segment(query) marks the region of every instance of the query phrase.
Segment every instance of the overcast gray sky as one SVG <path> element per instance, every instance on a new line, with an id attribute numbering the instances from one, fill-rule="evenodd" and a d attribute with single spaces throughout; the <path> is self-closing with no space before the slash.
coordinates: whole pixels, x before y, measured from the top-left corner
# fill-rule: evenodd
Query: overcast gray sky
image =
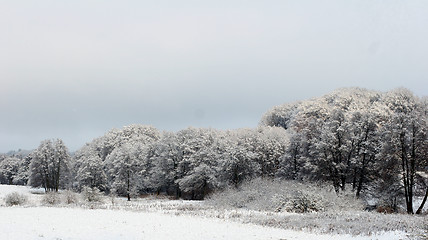
<path id="1" fill-rule="evenodd" d="M 72 151 L 111 129 L 135 123 L 152 125 L 162 130 L 179 130 L 189 126 L 225 129 L 257 126 L 262 114 L 275 105 L 323 95 L 337 88 L 355 86 L 384 91 L 404 86 L 420 96 L 428 95 L 428 0 L 397 1 L 349 0 L 325 1 L 285 0 L 243 1 L 224 0 L 208 1 L 137 1 L 123 0 L 111 1 L 3 0 L 0 4 L 0 153 L 10 150 L 36 148 L 44 138 L 62 138 Z"/>

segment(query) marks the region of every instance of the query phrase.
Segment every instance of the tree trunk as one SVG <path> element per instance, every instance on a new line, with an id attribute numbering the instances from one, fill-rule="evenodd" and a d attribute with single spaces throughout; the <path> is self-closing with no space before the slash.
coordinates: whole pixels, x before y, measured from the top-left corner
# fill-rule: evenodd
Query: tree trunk
<path id="1" fill-rule="evenodd" d="M 356 197 L 359 198 L 360 196 L 361 190 L 362 192 L 362 187 L 364 179 L 364 167 L 361 171 L 360 177 L 358 183 L 356 194 Z"/>
<path id="2" fill-rule="evenodd" d="M 204 179 L 203 188 L 203 192 L 202 201 L 205 197 L 209 192 L 208 184 L 206 179 Z"/>
<path id="3" fill-rule="evenodd" d="M 424 198 L 421 204 L 416 212 L 416 214 L 421 214 L 422 212 L 422 208 L 423 210 L 424 204 L 425 204 L 428 197 L 428 189 L 427 187 L 426 192 Z"/>
<path id="4" fill-rule="evenodd" d="M 57 171 L 56 173 L 55 190 L 57 193 L 59 188 L 60 170 L 61 160 L 59 158 L 58 163 Z"/>
<path id="5" fill-rule="evenodd" d="M 360 178 L 359 179 L 356 193 L 356 197 L 359 198 L 362 190 L 363 183 L 365 179 L 366 162 L 366 155 L 364 152 L 362 162 L 362 166 L 360 174 Z"/>
<path id="6" fill-rule="evenodd" d="M 357 176 L 357 171 L 358 173 L 357 168 L 356 166 L 354 169 L 352 184 L 352 190 L 354 191 L 356 190 Z"/>
<path id="7" fill-rule="evenodd" d="M 402 172 L 403 178 L 403 182 L 405 193 L 406 209 L 408 214 L 413 214 L 413 207 L 412 198 L 413 200 L 412 191 L 413 185 L 411 185 L 410 177 L 411 177 L 410 169 L 409 164 L 409 160 L 407 156 L 407 153 L 405 145 L 405 134 L 403 131 L 400 135 L 401 153 L 401 157 L 403 173 Z"/>
<path id="8" fill-rule="evenodd" d="M 342 175 L 344 176 L 341 176 L 341 190 L 344 191 L 346 190 L 346 175 Z"/>
<path id="9" fill-rule="evenodd" d="M 294 167 L 293 165 L 294 170 L 293 175 L 293 180 L 297 180 L 298 170 L 297 153 L 298 155 L 298 147 L 297 145 L 294 149 L 293 157 L 293 161 Z"/>
<path id="10" fill-rule="evenodd" d="M 130 173 L 128 169 L 127 174 L 127 198 L 129 202 L 130 200 Z"/>
<path id="11" fill-rule="evenodd" d="M 181 189 L 180 191 L 179 186 L 176 186 L 176 198 L 179 199 L 181 198 Z"/>

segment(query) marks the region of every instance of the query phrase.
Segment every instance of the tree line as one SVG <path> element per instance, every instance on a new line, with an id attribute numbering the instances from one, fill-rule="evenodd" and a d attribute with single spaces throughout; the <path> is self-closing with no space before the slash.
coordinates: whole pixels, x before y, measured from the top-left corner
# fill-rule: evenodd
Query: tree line
<path id="1" fill-rule="evenodd" d="M 356 88 L 340 89 L 322 97 L 306 101 L 276 106 L 263 116 L 262 121 L 263 125 L 283 127 L 288 130 L 290 141 L 282 160 L 282 173 L 286 178 L 329 182 L 338 193 L 350 185 L 358 198 L 363 193 L 382 200 L 387 205 L 396 210 L 399 203 L 403 198 L 407 213 L 415 213 L 413 204 L 415 195 L 424 196 L 423 202 L 415 212 L 420 213 L 428 195 L 428 128 L 427 124 L 428 98 L 419 98 L 406 89 L 401 88 L 385 93 Z"/>
<path id="2" fill-rule="evenodd" d="M 8 184 L 26 184 L 43 187 L 48 191 L 56 191 L 61 188 L 71 188 L 79 190 L 87 186 L 108 193 L 115 193 L 130 198 L 139 194 L 150 193 L 162 193 L 185 199 L 202 199 L 211 192 L 229 186 L 237 187 L 244 181 L 255 177 L 292 179 L 303 182 L 310 181 L 328 184 L 338 193 L 349 188 L 359 197 L 375 197 L 395 210 L 402 199 L 408 213 L 421 213 L 423 203 L 418 209 L 414 209 L 413 202 L 415 195 L 424 196 L 424 203 L 428 195 L 428 147 L 427 132 L 428 102 L 426 98 L 418 98 L 406 89 L 398 89 L 385 93 L 356 88 L 341 89 L 319 98 L 277 106 L 270 110 L 263 116 L 259 127 L 252 129 L 241 129 L 225 131 L 205 128 L 189 128 L 176 132 L 161 132 L 152 126 L 135 125 L 113 130 L 85 145 L 71 156 L 61 140 L 44 140 L 37 149 L 27 156 L 0 156 L 0 182 Z"/>

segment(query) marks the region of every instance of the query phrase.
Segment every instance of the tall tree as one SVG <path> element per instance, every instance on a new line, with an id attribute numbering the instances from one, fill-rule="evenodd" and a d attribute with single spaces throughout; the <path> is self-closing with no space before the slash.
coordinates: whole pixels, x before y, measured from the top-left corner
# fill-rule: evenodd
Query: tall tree
<path id="1" fill-rule="evenodd" d="M 92 152 L 90 152 L 89 155 L 85 155 L 85 157 L 81 157 L 77 158 L 73 168 L 76 172 L 76 179 L 79 184 L 79 188 L 84 186 L 92 188 L 97 188 L 102 191 L 105 191 L 107 187 L 107 178 L 106 174 L 104 170 L 104 165 L 100 157 Z"/>
<path id="2" fill-rule="evenodd" d="M 351 121 L 354 126 L 352 134 L 355 141 L 355 157 L 353 166 L 352 177 L 353 189 L 356 193 L 356 197 L 360 197 L 360 196 L 365 184 L 369 182 L 373 179 L 375 172 L 375 166 L 377 150 L 377 146 L 379 145 L 379 140 L 377 132 L 379 124 L 379 119 L 371 108 L 371 110 L 354 112 L 352 115 Z"/>
<path id="3" fill-rule="evenodd" d="M 212 129 L 196 128 L 188 128 L 177 133 L 177 139 L 182 153 L 182 157 L 177 166 L 177 180 L 175 181 L 178 185 L 183 194 L 186 194 L 186 198 L 197 199 L 203 199 L 206 193 L 212 190 L 217 184 L 217 162 L 218 156 L 215 147 L 218 132 Z"/>
<path id="4" fill-rule="evenodd" d="M 62 140 L 58 139 L 53 142 L 49 140 L 42 141 L 39 147 L 31 154 L 32 158 L 30 165 L 29 185 L 36 187 L 43 186 L 46 191 L 57 191 L 68 183 L 69 166 L 70 158 L 68 151 Z"/>
<path id="5" fill-rule="evenodd" d="M 142 162 L 139 157 L 140 153 L 138 152 L 139 148 L 134 145 L 138 143 L 125 143 L 119 147 L 114 149 L 112 153 L 108 155 L 106 161 L 106 165 L 109 170 L 107 173 L 111 182 L 112 188 L 116 190 L 119 194 L 127 196 L 128 201 L 131 201 L 131 196 L 137 192 L 139 187 L 138 183 L 141 178 L 140 174 L 142 166 L 141 164 Z"/>
<path id="6" fill-rule="evenodd" d="M 428 141 L 427 142 L 428 128 L 426 118 L 423 113 L 425 110 L 419 99 L 406 89 L 399 89 L 390 93 L 386 97 L 386 101 L 392 112 L 390 121 L 385 125 L 383 139 L 382 157 L 394 160 L 400 171 L 404 192 L 406 208 L 407 212 L 411 214 L 414 213 L 413 202 L 415 192 L 416 180 L 416 175 L 418 171 L 425 170 L 427 153 L 426 153 Z"/>
<path id="7" fill-rule="evenodd" d="M 147 181 L 147 187 L 158 193 L 165 190 L 168 194 L 173 195 L 177 198 L 181 197 L 181 192 L 177 180 L 179 179 L 178 174 L 178 167 L 183 158 L 183 152 L 181 148 L 181 144 L 178 142 L 176 134 L 171 132 L 165 132 L 159 141 L 155 142 L 148 147 L 150 148 L 149 152 L 153 153 L 150 157 L 150 162 L 152 163 L 152 167 L 149 171 L 149 178 Z"/>
<path id="8" fill-rule="evenodd" d="M 221 171 L 220 171 L 223 181 L 228 184 L 231 184 L 237 187 L 239 185 L 244 181 L 260 174 L 260 166 L 257 162 L 257 155 L 254 151 L 253 144 L 251 144 L 253 138 L 255 138 L 254 132 L 247 129 L 242 129 L 234 131 L 229 131 L 224 139 L 218 142 L 219 146 L 224 152 L 220 155 L 219 163 L 221 167 Z"/>

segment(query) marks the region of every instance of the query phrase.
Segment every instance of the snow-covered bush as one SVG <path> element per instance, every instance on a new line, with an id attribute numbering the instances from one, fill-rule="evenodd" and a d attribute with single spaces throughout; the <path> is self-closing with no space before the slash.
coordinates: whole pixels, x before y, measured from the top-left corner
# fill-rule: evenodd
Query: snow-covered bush
<path id="1" fill-rule="evenodd" d="M 84 200 L 88 202 L 101 202 L 102 200 L 102 194 L 99 190 L 98 188 L 94 188 L 84 187 L 81 193 Z"/>
<path id="2" fill-rule="evenodd" d="M 22 205 L 26 203 L 27 201 L 27 197 L 24 195 L 17 192 L 13 192 L 11 193 L 6 195 L 5 198 L 5 202 L 7 206 Z"/>
<path id="3" fill-rule="evenodd" d="M 45 194 L 42 199 L 42 203 L 46 205 L 55 205 L 60 203 L 60 197 L 58 193 L 54 192 L 49 192 Z"/>
<path id="4" fill-rule="evenodd" d="M 297 193 L 294 198 L 288 199 L 284 206 L 284 210 L 291 212 L 297 212 L 301 213 L 310 212 L 314 212 L 323 211 L 324 209 L 324 205 L 325 205 L 322 198 L 318 195 L 314 194 L 310 194 L 307 192 L 297 191 Z M 279 209 L 277 210 L 281 210 L 283 209 Z"/>
<path id="5" fill-rule="evenodd" d="M 111 189 L 109 196 L 108 194 L 109 200 L 110 200 L 112 205 L 114 206 L 116 204 L 117 198 L 116 189 L 112 188 L 114 189 Z"/>
<path id="6" fill-rule="evenodd" d="M 71 191 L 67 191 L 69 190 L 62 192 L 63 197 L 63 201 L 67 204 L 73 204 L 78 203 L 78 196 L 75 192 Z"/>
<path id="7" fill-rule="evenodd" d="M 334 211 L 351 210 L 362 210 L 364 207 L 363 203 L 357 199 L 350 193 L 337 195 L 334 190 L 307 183 L 304 184 L 296 181 L 288 181 L 257 179 L 251 181 L 243 184 L 238 188 L 229 188 L 221 192 L 216 193 L 210 196 L 207 202 L 213 205 L 220 207 L 246 208 L 251 210 L 280 212 L 282 211 L 303 213 L 304 212 Z"/>

